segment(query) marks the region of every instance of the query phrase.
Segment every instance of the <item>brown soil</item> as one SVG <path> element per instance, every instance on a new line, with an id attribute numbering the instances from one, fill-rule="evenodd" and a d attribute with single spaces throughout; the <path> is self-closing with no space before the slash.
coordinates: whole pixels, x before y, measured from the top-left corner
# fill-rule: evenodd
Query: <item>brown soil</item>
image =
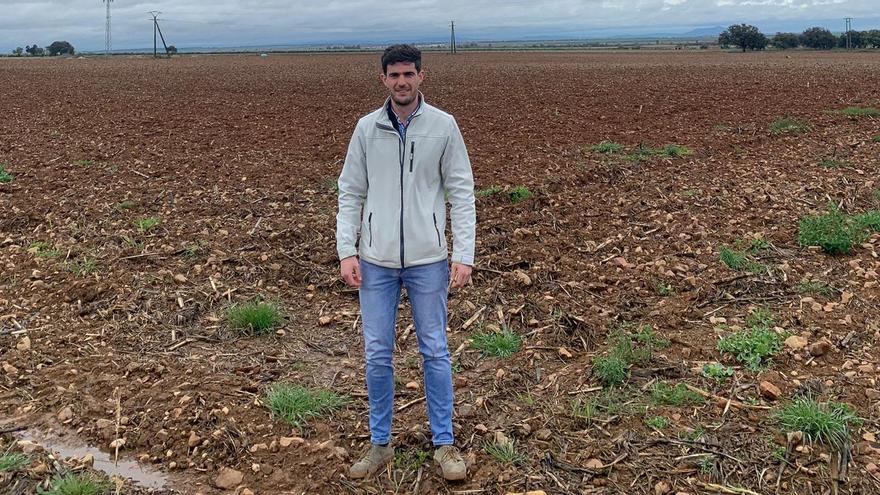
<path id="1" fill-rule="evenodd" d="M 429 461 L 420 469 L 397 468 L 360 484 L 345 479 L 347 464 L 365 447 L 367 414 L 356 294 L 338 280 L 334 244 L 336 198 L 332 187 L 357 118 L 378 106 L 385 96 L 377 80 L 377 55 L 198 56 L 161 60 L 134 58 L 0 61 L 0 162 L 15 179 L 0 188 L 0 362 L 14 367 L 0 373 L 0 428 L 11 425 L 71 432 L 104 448 L 116 435 L 96 420 L 116 420 L 114 389 L 120 394 L 126 455 L 167 471 L 180 493 L 222 493 L 211 484 L 222 466 L 245 472 L 243 486 L 259 493 L 500 493 L 542 489 L 550 493 L 717 493 L 711 484 L 773 493 L 781 464 L 774 451 L 785 444 L 773 412 L 806 386 L 821 397 L 850 403 L 865 420 L 853 435 L 852 459 L 839 493 L 878 493 L 877 406 L 878 266 L 876 233 L 850 255 L 834 257 L 797 245 L 798 218 L 823 211 L 831 199 L 853 214 L 880 207 L 878 119 L 851 119 L 829 111 L 852 105 L 880 107 L 880 60 L 876 53 L 608 53 L 427 54 L 425 93 L 430 102 L 455 114 L 469 147 L 478 188 L 527 186 L 535 197 L 513 204 L 504 193 L 478 198 L 478 265 L 473 285 L 450 296 L 450 348 L 456 350 L 475 332 L 504 324 L 524 336 L 524 350 L 507 360 L 485 357 L 465 346 L 456 358 L 457 441 L 473 463 L 468 482 L 447 486 Z M 633 370 L 623 410 L 588 422 L 570 416 L 571 401 L 598 397 L 590 363 L 607 348 L 606 333 L 622 321 L 650 325 L 673 344 Z M 822 357 L 785 349 L 761 375 L 749 371 L 716 350 L 716 343 L 758 306 L 772 311 L 778 327 L 816 342 L 826 337 L 833 346 Z M 260 401 L 266 386 L 281 379 L 330 389 L 353 398 L 344 411 L 294 430 L 271 417 Z M 280 333 L 259 337 L 238 334 L 224 320 L 228 305 L 258 296 L 279 301 L 289 317 Z M 780 493 L 826 493 L 833 488 L 826 447 L 793 452 L 779 482 Z M 647 396 L 656 381 L 684 382 L 717 395 L 771 408 L 726 407 L 726 401 L 679 407 L 650 405 Z M 395 436 L 402 453 L 429 449 L 424 402 L 416 402 L 395 416 Z M 694 150 L 691 156 L 632 161 L 591 152 L 588 146 L 605 139 L 628 148 L 678 143 Z M 732 271 L 719 261 L 720 248 L 757 235 L 773 244 L 754 256 L 766 269 L 753 274 Z M 484 442 L 499 431 L 514 439 L 525 461 L 505 467 L 483 451 Z M 422 379 L 413 335 L 400 344 L 396 362 L 401 384 Z M 717 387 L 700 375 L 701 365 L 714 360 L 737 367 L 735 383 Z M 807 133 L 770 135 L 768 124 L 783 115 L 809 121 Z M 828 295 L 799 294 L 799 281 L 822 280 L 835 289 Z M 778 402 L 765 401 L 757 387 L 767 379 L 783 390 Z M 260 449 L 289 435 L 306 438 L 302 446 Z M 140 233 L 133 222 L 146 216 L 162 219 L 158 228 Z M 398 406 L 421 398 L 421 391 L 400 388 Z M 665 416 L 670 426 L 657 431 L 644 424 L 652 416 Z M 848 163 L 832 170 L 819 165 L 829 156 Z M 59 251 L 36 255 L 35 241 Z M 192 433 L 207 442 L 193 449 L 187 445 Z M 69 406 L 74 413 L 59 426 L 58 413 Z M 75 274 L 92 259 L 95 272 Z M 485 307 L 469 329 L 462 324 Z M 31 349 L 16 349 L 25 334 Z M 404 310 L 400 332 L 412 322 Z"/>

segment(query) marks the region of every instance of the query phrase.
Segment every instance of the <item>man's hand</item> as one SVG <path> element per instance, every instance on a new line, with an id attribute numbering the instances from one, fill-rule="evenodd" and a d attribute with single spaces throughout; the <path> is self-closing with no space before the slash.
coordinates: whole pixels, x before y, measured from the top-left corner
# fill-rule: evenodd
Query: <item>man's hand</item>
<path id="1" fill-rule="evenodd" d="M 341 275 L 345 282 L 350 286 L 357 288 L 361 287 L 361 274 L 359 264 L 358 256 L 352 256 L 341 260 L 340 265 Z"/>
<path id="2" fill-rule="evenodd" d="M 450 283 L 450 288 L 456 288 L 463 287 L 470 279 L 473 267 L 466 265 L 457 263 L 453 263 L 451 268 Z"/>

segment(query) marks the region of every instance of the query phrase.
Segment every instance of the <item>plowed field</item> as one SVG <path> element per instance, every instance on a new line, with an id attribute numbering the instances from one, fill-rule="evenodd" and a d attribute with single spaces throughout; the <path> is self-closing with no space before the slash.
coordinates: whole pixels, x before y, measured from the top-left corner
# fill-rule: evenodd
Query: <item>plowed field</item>
<path id="1" fill-rule="evenodd" d="M 0 60 L 0 162 L 11 180 L 0 184 L 0 426 L 0 454 L 35 449 L 20 438 L 76 439 L 117 455 L 109 443 L 124 438 L 118 457 L 158 470 L 167 480 L 160 493 L 443 493 L 503 493 L 542 490 L 549 494 L 782 493 L 880 493 L 880 384 L 879 223 L 865 228 L 848 254 L 831 255 L 799 242 L 799 220 L 830 211 L 865 218 L 880 209 L 880 116 L 844 116 L 843 107 L 880 107 L 880 53 L 725 53 L 506 53 L 426 54 L 426 100 L 456 116 L 471 154 L 478 194 L 477 266 L 472 284 L 450 296 L 450 351 L 454 351 L 457 442 L 472 464 L 467 482 L 447 485 L 437 473 L 431 453 L 416 340 L 404 301 L 395 363 L 399 382 L 394 429 L 397 458 L 392 467 L 363 483 L 346 479 L 347 467 L 367 446 L 367 405 L 356 293 L 340 282 L 335 251 L 336 180 L 356 120 L 383 103 L 377 55 L 186 56 L 164 61 L 145 58 Z M 802 397 L 858 414 L 839 443 L 790 441 L 778 413 Z M 278 381 L 344 394 L 347 406 L 295 428 L 274 417 L 264 403 L 266 389 Z M 34 493 L 36 484 L 83 460 L 39 454 L 39 446 L 25 466 L 0 472 L 0 492 Z M 286 314 L 282 326 L 264 336 L 235 330 L 226 318 L 229 307 L 257 298 L 275 302 Z M 736 352 L 718 350 L 719 339 L 757 328 L 777 337 L 778 346 L 752 370 Z M 507 330 L 521 336 L 523 346 L 509 358 L 486 356 L 468 342 L 475 334 Z M 624 384 L 604 388 L 593 363 L 617 355 L 622 341 L 631 345 Z M 222 467 L 241 472 L 242 481 L 222 490 L 216 485 Z M 518 455 L 508 463 L 486 451 L 489 445 L 511 445 Z M 771 133 L 771 123 L 786 116 L 803 127 Z M 532 196 L 514 203 L 512 192 L 525 186 Z M 723 370 L 718 380 L 705 376 L 704 364 Z M 622 145 L 618 150 L 591 148 L 604 140 Z"/>

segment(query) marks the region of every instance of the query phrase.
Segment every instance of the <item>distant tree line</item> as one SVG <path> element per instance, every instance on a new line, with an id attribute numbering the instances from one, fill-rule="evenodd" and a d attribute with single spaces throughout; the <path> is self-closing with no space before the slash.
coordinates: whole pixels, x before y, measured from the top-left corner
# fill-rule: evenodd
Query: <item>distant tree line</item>
<path id="1" fill-rule="evenodd" d="M 849 38 L 850 48 L 880 48 L 880 30 L 858 31 L 850 31 L 839 36 L 835 36 L 831 31 L 821 27 L 811 27 L 800 34 L 792 33 L 776 33 L 771 39 L 761 33 L 757 27 L 745 24 L 733 25 L 719 35 L 718 43 L 724 48 L 734 45 L 743 51 L 752 50 L 763 50 L 769 45 L 779 49 L 790 49 L 802 46 L 806 48 L 827 50 L 836 47 L 847 47 L 847 39 Z"/>
<path id="2" fill-rule="evenodd" d="M 26 48 L 18 47 L 12 50 L 12 54 L 19 57 L 24 55 L 29 56 L 44 56 L 71 55 L 75 55 L 75 49 L 68 41 L 56 41 L 46 47 L 41 47 L 36 44 L 26 46 Z"/>

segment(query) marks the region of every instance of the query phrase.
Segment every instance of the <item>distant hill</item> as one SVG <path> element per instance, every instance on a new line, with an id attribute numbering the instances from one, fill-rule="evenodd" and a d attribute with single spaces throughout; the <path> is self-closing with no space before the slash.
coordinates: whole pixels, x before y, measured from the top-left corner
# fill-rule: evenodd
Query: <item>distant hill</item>
<path id="1" fill-rule="evenodd" d="M 726 30 L 726 27 L 718 26 L 712 26 L 714 27 L 697 28 L 682 34 L 681 36 L 686 37 L 716 37 Z"/>

